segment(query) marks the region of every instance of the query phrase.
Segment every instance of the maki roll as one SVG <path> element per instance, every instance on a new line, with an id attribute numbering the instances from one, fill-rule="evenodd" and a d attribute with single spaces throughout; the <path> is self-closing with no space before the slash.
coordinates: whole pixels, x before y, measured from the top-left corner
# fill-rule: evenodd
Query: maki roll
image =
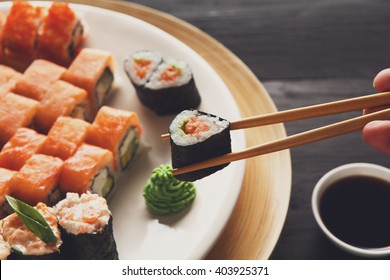
<path id="1" fill-rule="evenodd" d="M 185 110 L 175 117 L 169 127 L 171 148 L 172 168 L 178 168 L 202 161 L 231 152 L 230 123 L 226 120 L 217 116 L 194 110 Z M 213 167 L 174 176 L 179 180 L 184 181 L 195 181 L 211 174 L 227 166 L 229 164 L 224 164 Z"/>
<path id="2" fill-rule="evenodd" d="M 46 92 L 54 81 L 59 80 L 61 76 L 65 71 L 66 69 L 60 66 L 46 60 L 41 59 L 37 59 L 29 66 L 23 74 L 19 81 L 15 84 L 15 93 L 40 101 L 44 98 Z"/>
<path id="3" fill-rule="evenodd" d="M 59 177 L 61 173 L 63 165 L 63 161 L 58 158 L 40 154 L 36 154 L 26 161 L 25 165 L 16 173 L 11 182 L 11 192 L 14 197 L 30 205 L 35 205 L 39 202 L 43 202 L 49 205 L 53 205 L 60 200 L 60 192 L 57 186 Z"/>
<path id="4" fill-rule="evenodd" d="M 141 102 L 159 115 L 176 114 L 186 109 L 197 108 L 201 102 L 201 98 L 195 84 L 192 72 L 188 64 L 184 61 L 172 58 L 166 58 L 161 61 L 161 57 L 157 53 L 149 51 L 143 51 L 132 54 L 125 62 L 125 69 L 132 83 Z"/>
<path id="5" fill-rule="evenodd" d="M 68 3 L 53 2 L 50 8 L 49 8 L 47 16 L 45 17 L 39 30 L 38 41 L 37 45 L 38 57 L 47 59 L 63 66 L 68 66 L 76 55 L 76 53 L 82 44 L 84 32 L 84 27 L 81 21 L 70 7 Z"/>
<path id="6" fill-rule="evenodd" d="M 118 260 L 118 254 L 114 237 L 111 212 L 108 208 L 106 200 L 96 194 L 87 193 L 79 195 L 75 193 L 67 193 L 66 198 L 58 203 L 55 207 L 57 213 L 58 221 L 63 241 L 63 245 L 61 253 L 64 259 L 77 259 Z"/>
<path id="7" fill-rule="evenodd" d="M 87 136 L 90 128 L 90 124 L 85 121 L 79 119 L 68 117 L 59 117 L 56 121 L 51 128 L 43 145 L 41 152 L 43 154 L 61 158 L 63 160 L 65 160 L 72 156 L 77 150 L 79 146 L 83 143 Z"/>
<path id="8" fill-rule="evenodd" d="M 21 96 L 12 93 L 8 93 L 0 98 L 0 147 L 4 145 L 15 133 L 19 128 L 24 127 L 28 127 L 31 125 L 40 105 L 39 102 L 32 99 Z"/>
<path id="9" fill-rule="evenodd" d="M 14 176 L 17 172 L 9 170 L 8 169 L 0 168 L 0 207 L 1 211 L 0 214 L 0 218 L 3 218 L 8 215 L 12 212 L 6 200 L 6 195 L 10 195 L 10 187 L 11 181 Z"/>
<path id="10" fill-rule="evenodd" d="M 36 57 L 36 48 L 38 29 L 47 13 L 47 9 L 43 7 L 35 7 L 25 1 L 14 1 L 12 6 L 7 16 L 2 32 L 3 58 L 6 64 L 21 71 L 25 69 Z"/>
<path id="11" fill-rule="evenodd" d="M 19 128 L 10 140 L 5 144 L 0 153 L 0 167 L 1 167 L 16 171 L 20 170 L 27 160 L 33 155 L 39 153 L 41 149 L 46 138 L 44 135 L 40 134 L 33 130 L 28 128 Z"/>
<path id="12" fill-rule="evenodd" d="M 115 173 L 113 167 L 113 158 L 112 153 L 108 150 L 86 144 L 82 144 L 74 155 L 67 160 L 65 162 L 60 178 L 59 184 L 62 194 L 66 194 L 68 192 L 73 192 L 81 194 L 90 191 L 106 198 L 112 191 L 115 185 Z"/>
<path id="13" fill-rule="evenodd" d="M 9 67 L 4 65 L 0 65 L 0 97 L 10 92 L 14 91 L 15 85 L 22 75 L 22 74 Z"/>
<path id="14" fill-rule="evenodd" d="M 50 243 L 46 243 L 40 239 L 37 235 L 30 231 L 27 227 L 17 215 L 15 212 L 0 221 L 0 234 L 9 245 L 11 249 L 11 253 L 8 257 L 8 259 L 20 259 L 25 260 L 34 259 L 38 260 L 51 259 L 60 259 L 60 248 L 62 241 L 60 237 L 60 233 L 57 222 L 56 214 L 53 208 L 49 207 L 43 203 L 38 203 L 34 208 L 41 214 L 51 229 L 57 241 Z"/>
<path id="15" fill-rule="evenodd" d="M 36 115 L 35 122 L 37 130 L 43 133 L 47 133 L 55 122 L 59 116 L 69 116 L 74 118 L 85 119 L 87 115 L 86 110 L 85 112 L 87 101 L 87 94 L 85 90 L 60 80 L 58 80 L 51 84 L 41 101 L 41 105 Z"/>
<path id="16" fill-rule="evenodd" d="M 128 166 L 130 162 L 135 156 L 140 143 L 141 128 L 137 114 L 133 112 L 112 108 L 113 107 L 103 106 L 99 111 L 91 127 L 87 140 L 88 143 L 110 150 L 113 154 L 114 158 L 114 167 L 116 170 L 123 171 Z"/>
<path id="17" fill-rule="evenodd" d="M 162 61 L 162 56 L 158 52 L 147 50 L 141 50 L 133 53 L 125 60 L 124 67 L 127 74 L 136 91 L 138 97 L 143 104 L 147 103 L 146 96 L 141 93 L 143 93 L 143 89 L 152 74 L 161 63 Z"/>
<path id="18" fill-rule="evenodd" d="M 88 94 L 89 109 L 90 117 L 92 120 L 100 107 L 109 99 L 114 78 L 114 59 L 111 53 L 106 51 L 88 48 L 84 48 L 76 57 L 62 77 L 62 79 L 70 83 L 86 90 Z"/>

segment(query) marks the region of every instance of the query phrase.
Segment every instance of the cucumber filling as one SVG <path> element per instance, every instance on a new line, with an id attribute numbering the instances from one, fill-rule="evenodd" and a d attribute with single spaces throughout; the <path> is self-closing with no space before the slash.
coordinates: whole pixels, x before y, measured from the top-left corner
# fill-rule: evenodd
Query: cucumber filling
<path id="1" fill-rule="evenodd" d="M 114 78 L 113 74 L 109 68 L 107 67 L 104 71 L 102 76 L 99 79 L 96 85 L 96 104 L 97 108 L 100 108 L 104 103 L 108 97 Z"/>
<path id="2" fill-rule="evenodd" d="M 106 197 L 111 190 L 113 189 L 114 185 L 114 179 L 112 175 L 110 175 L 108 168 L 105 168 L 100 171 L 95 177 L 92 183 L 92 184 L 91 188 L 92 192 L 97 193 L 99 196 Z"/>
<path id="3" fill-rule="evenodd" d="M 119 152 L 120 158 L 120 162 L 121 170 L 124 170 L 128 165 L 135 155 L 139 144 L 136 128 L 131 128 L 127 134 L 120 148 Z"/>

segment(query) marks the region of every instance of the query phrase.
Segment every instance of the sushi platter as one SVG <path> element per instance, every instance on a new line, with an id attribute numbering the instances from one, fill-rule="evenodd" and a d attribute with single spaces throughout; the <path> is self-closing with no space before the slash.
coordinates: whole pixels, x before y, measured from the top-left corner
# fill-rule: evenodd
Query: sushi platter
<path id="1" fill-rule="evenodd" d="M 237 100 L 236 85 L 232 85 L 213 61 L 200 56 L 198 48 L 206 48 L 201 43 L 195 44 L 187 38 L 176 38 L 173 30 L 161 20 L 171 20 L 174 24 L 191 32 L 200 32 L 175 19 L 158 12 L 126 3 L 106 1 L 90 1 L 95 6 L 73 3 L 69 5 L 82 20 L 87 36 L 83 40 L 81 49 L 69 63 L 64 62 L 64 54 L 55 63 L 62 63 L 60 71 L 64 81 L 83 88 L 85 83 L 79 76 L 77 63 L 86 65 L 93 58 L 103 62 L 96 68 L 103 67 L 98 82 L 112 83 L 109 96 L 98 94 L 98 88 L 107 91 L 107 85 L 86 86 L 87 93 L 96 92 L 97 100 L 88 101 L 83 120 L 92 124 L 76 124 L 87 132 L 71 133 L 79 148 L 70 154 L 74 159 L 61 158 L 62 153 L 53 155 L 63 159 L 65 163 L 59 176 L 60 190 L 66 192 L 77 191 L 84 182 L 77 179 L 78 169 L 86 156 L 100 154 L 105 158 L 101 170 L 105 170 L 101 185 L 84 187 L 107 198 L 109 211 L 112 215 L 109 226 L 114 236 L 119 259 L 199 259 L 207 257 L 216 258 L 268 258 L 278 237 L 286 215 L 291 183 L 291 169 L 288 151 L 281 152 L 278 156 L 267 155 L 260 160 L 235 162 L 212 174 L 195 179 L 196 197 L 190 206 L 178 212 L 160 216 L 146 207 L 143 191 L 153 170 L 159 166 L 172 164 L 170 143 L 160 139 L 160 135 L 166 133 L 175 116 L 169 100 L 152 101 L 143 99 L 140 87 L 133 82 L 126 66 L 129 56 L 140 50 L 152 50 L 166 57 L 175 58 L 175 65 L 183 65 L 176 61 L 184 61 L 192 71 L 191 88 L 196 91 L 195 104 L 186 106 L 197 106 L 198 111 L 207 112 L 227 120 L 238 120 L 242 114 L 255 114 L 253 110 L 243 109 L 242 104 L 249 101 Z M 260 128 L 254 133 L 246 135 L 243 131 L 231 131 L 231 150 L 241 150 L 262 132 L 267 134 L 256 141 L 284 135 L 284 128 L 279 125 L 271 128 Z M 258 212 L 244 213 L 248 218 L 258 219 L 269 228 L 255 232 L 242 224 L 252 221 L 238 218 L 248 206 L 248 192 L 257 195 L 262 203 Z M 275 109 L 266 92 L 241 62 L 237 60 L 238 65 L 252 78 L 251 84 L 263 91 L 259 108 L 265 112 Z M 45 125 L 39 132 L 51 139 L 55 137 L 51 131 L 57 126 L 63 132 L 65 125 L 58 126 L 59 121 L 65 122 L 66 117 L 60 117 L 47 124 L 45 116 L 40 118 Z M 258 245 L 241 256 L 238 242 L 241 238 L 238 231 L 247 231 L 247 236 Z M 138 147 L 135 158 L 122 150 L 112 139 Z M 221 47 L 223 51 L 219 55 L 236 58 L 206 35 L 199 33 L 217 47 Z M 12 6 L 12 2 L 0 3 L 0 12 L 6 14 Z M 51 2 L 32 1 L 33 5 L 49 7 Z M 235 256 L 223 251 L 227 244 L 231 244 Z M 129 121 L 109 121 L 118 114 Z M 232 235 L 223 233 L 237 226 L 241 227 Z M 176 75 L 177 69 L 168 65 L 169 75 Z M 113 136 L 121 130 L 126 131 L 131 136 Z M 112 10 L 99 8 L 99 3 L 111 6 Z M 249 182 L 256 185 L 256 189 L 249 191 Z M 47 109 L 56 100 L 46 101 Z M 146 13 L 151 24 L 144 21 Z M 234 241 L 229 239 L 228 235 L 237 237 Z M 130 122 L 134 129 L 127 129 Z M 271 236 L 267 236 L 266 231 L 272 232 Z M 64 84 L 55 85 L 62 89 Z M 269 162 L 267 168 L 262 164 Z M 111 184 L 115 180 L 115 189 Z M 128 165 L 128 158 L 133 158 Z M 255 171 L 256 166 L 262 169 Z M 159 109 L 158 104 L 165 107 Z M 80 29 L 79 23 L 75 28 Z M 264 175 L 265 179 L 258 178 Z"/>

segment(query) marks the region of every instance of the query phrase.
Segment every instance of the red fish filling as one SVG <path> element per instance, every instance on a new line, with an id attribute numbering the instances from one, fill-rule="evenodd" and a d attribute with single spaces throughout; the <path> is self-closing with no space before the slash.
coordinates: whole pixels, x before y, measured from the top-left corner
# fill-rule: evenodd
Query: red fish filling
<path id="1" fill-rule="evenodd" d="M 160 80 L 169 81 L 173 81 L 177 79 L 181 74 L 181 73 L 180 69 L 172 65 L 171 65 L 165 69 L 162 73 L 160 77 Z"/>
<path id="2" fill-rule="evenodd" d="M 209 131 L 210 127 L 210 126 L 206 121 L 195 117 L 190 117 L 185 124 L 183 129 L 186 134 L 197 135 L 203 132 L 205 132 Z"/>
<path id="3" fill-rule="evenodd" d="M 151 62 L 150 60 L 146 60 L 142 58 L 138 59 L 135 59 L 134 62 L 136 70 L 136 74 L 140 79 L 144 79 L 148 71 L 151 64 Z"/>

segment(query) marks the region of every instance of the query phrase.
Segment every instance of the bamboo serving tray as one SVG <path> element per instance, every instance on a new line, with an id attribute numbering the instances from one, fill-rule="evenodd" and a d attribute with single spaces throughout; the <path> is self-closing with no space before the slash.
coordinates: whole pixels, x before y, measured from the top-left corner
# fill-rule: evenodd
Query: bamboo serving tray
<path id="1" fill-rule="evenodd" d="M 207 255 L 206 259 L 268 259 L 272 252 L 278 240 L 286 218 L 291 190 L 291 165 L 290 152 L 287 150 L 247 160 L 245 174 L 241 192 L 239 198 L 228 223 L 214 246 Z M 207 61 L 221 77 L 230 90 L 240 110 L 242 117 L 247 117 L 277 111 L 276 107 L 265 89 L 256 77 L 243 62 L 217 41 L 195 27 L 179 19 L 165 13 L 143 6 L 127 2 L 107 0 L 77 0 L 72 2 L 105 8 L 133 16 L 151 24 L 169 33 L 189 46 Z M 282 124 L 249 129 L 246 131 L 247 147 L 284 137 L 286 133 Z"/>

